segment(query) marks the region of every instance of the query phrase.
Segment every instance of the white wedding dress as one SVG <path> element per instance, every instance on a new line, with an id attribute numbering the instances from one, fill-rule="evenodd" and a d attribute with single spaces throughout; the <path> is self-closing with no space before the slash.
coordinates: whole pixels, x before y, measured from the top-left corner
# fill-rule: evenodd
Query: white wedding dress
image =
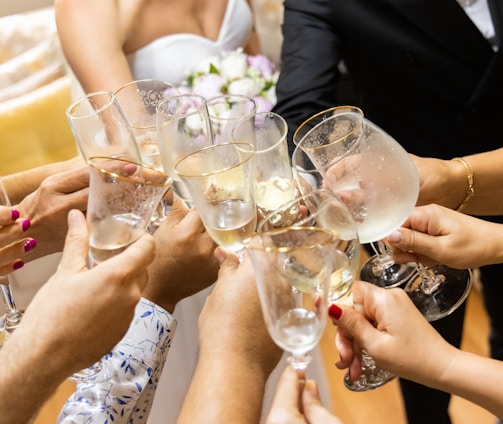
<path id="1" fill-rule="evenodd" d="M 223 51 L 233 50 L 245 45 L 252 27 L 252 15 L 246 0 L 229 0 L 227 9 L 218 39 L 214 41 L 194 34 L 177 34 L 163 37 L 156 40 L 128 56 L 129 62 L 135 79 L 153 78 L 162 80 L 179 85 L 185 78 L 186 72 L 192 69 L 206 57 L 213 56 Z M 161 377 L 148 423 L 153 424 L 168 424 L 175 423 L 194 370 L 198 353 L 198 316 L 207 296 L 213 288 L 210 287 L 178 303 L 174 315 L 178 323 L 176 334 Z M 60 254 L 55 254 L 30 264 L 18 272 L 15 284 L 16 297 L 21 305 L 25 306 L 37 290 L 56 269 Z M 324 405 L 331 409 L 329 391 L 324 372 L 320 350 L 316 350 L 312 352 L 313 360 L 308 369 L 308 376 L 317 380 Z M 263 419 L 270 407 L 279 377 L 286 363 L 284 359 L 270 377 L 264 401 Z M 215 334 L 215 343 L 218 343 L 218 334 Z M 225 381 L 219 381 L 214 384 L 225 384 Z"/>

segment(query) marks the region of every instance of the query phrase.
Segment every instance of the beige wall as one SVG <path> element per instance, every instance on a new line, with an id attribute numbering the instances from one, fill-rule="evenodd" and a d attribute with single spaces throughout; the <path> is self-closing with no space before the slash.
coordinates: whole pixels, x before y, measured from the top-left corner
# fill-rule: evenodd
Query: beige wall
<path id="1" fill-rule="evenodd" d="M 43 7 L 49 6 L 53 4 L 53 0 L 2 0 L 0 3 L 0 16 L 3 16 L 22 12 Z"/>

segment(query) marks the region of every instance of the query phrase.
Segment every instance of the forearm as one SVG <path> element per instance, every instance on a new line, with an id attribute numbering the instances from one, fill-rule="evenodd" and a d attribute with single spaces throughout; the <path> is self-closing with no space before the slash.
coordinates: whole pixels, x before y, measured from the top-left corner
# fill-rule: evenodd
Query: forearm
<path id="1" fill-rule="evenodd" d="M 61 172 L 67 171 L 83 165 L 83 160 L 79 157 L 77 157 L 66 161 L 57 162 L 37 167 L 24 171 L 4 176 L 2 180 L 12 205 L 18 204 L 28 195 L 38 189 L 42 181 L 49 176 Z"/>
<path id="2" fill-rule="evenodd" d="M 206 355 L 202 352 L 178 419 L 177 424 L 192 424 L 197 422 L 212 423 L 241 423 L 245 424 L 258 423 L 260 419 L 265 386 L 268 376 L 254 363 L 236 355 L 228 358 L 223 351 L 217 354 L 214 350 L 212 354 Z"/>

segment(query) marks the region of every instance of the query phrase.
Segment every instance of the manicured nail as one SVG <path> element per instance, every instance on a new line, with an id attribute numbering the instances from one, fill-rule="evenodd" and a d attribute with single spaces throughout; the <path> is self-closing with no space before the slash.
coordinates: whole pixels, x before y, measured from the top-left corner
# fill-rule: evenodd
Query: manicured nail
<path id="1" fill-rule="evenodd" d="M 328 312 L 330 317 L 336 320 L 339 320 L 342 314 L 342 309 L 335 304 L 331 304 Z"/>
<path id="2" fill-rule="evenodd" d="M 388 237 L 388 241 L 392 243 L 397 243 L 401 242 L 402 238 L 402 234 L 398 231 L 394 231 Z"/>
<path id="3" fill-rule="evenodd" d="M 13 221 L 16 221 L 20 216 L 20 212 L 18 210 L 12 209 L 11 212 L 11 217 Z"/>
<path id="4" fill-rule="evenodd" d="M 23 232 L 27 231 L 30 228 L 31 224 L 30 220 L 29 219 L 25 219 L 22 223 L 22 228 Z"/>
<path id="5" fill-rule="evenodd" d="M 24 262 L 21 260 L 16 260 L 18 261 L 14 262 L 13 267 L 14 270 L 17 270 L 23 267 L 24 266 Z"/>
<path id="6" fill-rule="evenodd" d="M 24 244 L 24 248 L 25 252 L 28 252 L 32 250 L 36 247 L 37 243 L 35 239 L 29 239 L 31 240 L 27 240 Z"/>

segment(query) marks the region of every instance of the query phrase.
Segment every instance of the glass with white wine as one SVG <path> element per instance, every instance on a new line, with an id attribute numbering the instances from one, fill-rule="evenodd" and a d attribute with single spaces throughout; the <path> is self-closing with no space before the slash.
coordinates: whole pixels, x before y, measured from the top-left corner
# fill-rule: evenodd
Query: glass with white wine
<path id="1" fill-rule="evenodd" d="M 175 171 L 182 180 L 190 193 L 194 205 L 197 209 L 204 225 L 209 234 L 218 245 L 235 253 L 241 255 L 243 248 L 243 242 L 255 232 L 257 220 L 257 216 L 253 177 L 253 164 L 254 146 L 247 143 L 227 143 L 208 146 L 185 156 L 176 163 Z"/>

